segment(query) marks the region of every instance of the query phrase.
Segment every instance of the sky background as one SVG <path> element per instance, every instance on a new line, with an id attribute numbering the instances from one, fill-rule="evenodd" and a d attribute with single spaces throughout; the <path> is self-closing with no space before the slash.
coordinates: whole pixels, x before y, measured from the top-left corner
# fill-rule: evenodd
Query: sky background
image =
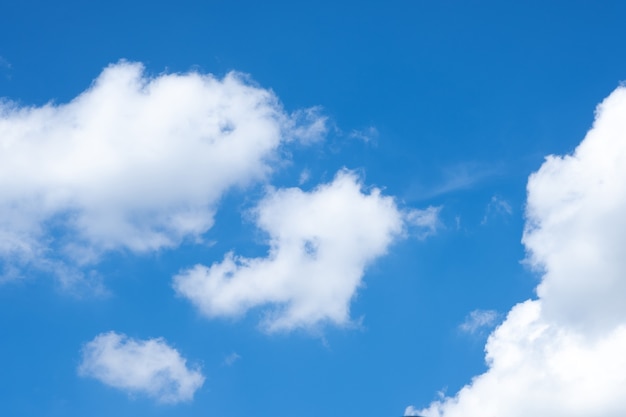
<path id="1" fill-rule="evenodd" d="M 547 155 L 571 154 L 593 124 L 595 107 L 626 79 L 624 1 L 547 1 L 419 1 L 355 2 L 141 1 L 45 2 L 27 0 L 0 4 L 0 96 L 22 109 L 64 105 L 88 89 L 105 68 L 123 61 L 142 63 L 147 79 L 169 74 L 211 73 L 219 80 L 233 70 L 247 75 L 254 91 L 273 91 L 286 115 L 313 107 L 327 128 L 314 138 L 281 142 L 265 177 L 256 175 L 245 185 L 225 186 L 214 200 L 214 225 L 200 233 L 203 243 L 187 240 L 153 250 L 138 251 L 120 244 L 84 265 L 47 248 L 48 259 L 71 264 L 87 275 L 79 284 L 63 285 L 55 274 L 32 261 L 16 262 L 10 252 L 0 253 L 0 265 L 17 268 L 19 278 L 4 277 L 0 289 L 0 414 L 8 416 L 246 416 L 400 416 L 410 404 L 418 411 L 444 395 L 451 396 L 487 368 L 484 350 L 487 337 L 515 304 L 534 298 L 542 275 L 528 265 L 523 239 L 528 176 L 540 168 Z M 246 258 L 267 256 L 267 234 L 257 228 L 252 211 L 274 189 L 297 187 L 314 194 L 319 184 L 330 184 L 343 167 L 356 173 L 366 196 L 374 187 L 393 200 L 407 228 L 364 261 L 365 269 L 354 297 L 349 298 L 350 320 L 269 332 L 260 325 L 267 309 L 254 307 L 236 317 L 207 317 L 174 286 L 173 277 L 195 265 L 220 263 L 229 250 Z M 113 387 L 84 370 L 89 343 L 109 331 L 139 341 L 160 338 L 206 378 L 190 399 L 167 405 L 139 389 Z M 437 214 L 424 228 L 410 223 L 405 214 L 430 208 Z M 48 239 L 62 240 L 72 233 L 62 221 L 57 225 L 45 224 Z M 26 171 L 5 170 L 0 183 L 21 185 Z M 4 207 L 14 203 L 4 189 Z M 14 123 L 7 109 L 0 116 Z M 100 291 L 83 282 L 99 282 Z"/>

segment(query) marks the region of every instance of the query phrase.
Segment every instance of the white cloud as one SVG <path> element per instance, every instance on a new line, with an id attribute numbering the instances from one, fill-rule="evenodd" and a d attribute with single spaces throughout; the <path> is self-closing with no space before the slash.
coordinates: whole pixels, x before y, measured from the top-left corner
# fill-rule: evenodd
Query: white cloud
<path id="1" fill-rule="evenodd" d="M 488 205 L 486 209 L 485 214 L 481 222 L 482 225 L 484 225 L 488 222 L 489 218 L 496 216 L 507 217 L 512 215 L 513 211 L 511 205 L 505 200 L 499 197 L 494 195 L 492 196 Z"/>
<path id="2" fill-rule="evenodd" d="M 442 167 L 440 172 L 441 180 L 430 185 L 420 184 L 413 184 L 409 194 L 414 199 L 424 200 L 450 193 L 474 188 L 477 185 L 491 178 L 501 175 L 503 168 L 498 165 L 486 165 L 481 163 L 469 161 L 448 166 Z"/>
<path id="3" fill-rule="evenodd" d="M 79 368 L 79 375 L 94 378 L 105 384 L 124 391 L 130 394 L 144 394 L 162 403 L 175 403 L 192 400 L 194 394 L 203 384 L 205 378 L 198 369 L 191 369 L 187 367 L 185 359 L 181 357 L 178 351 L 170 346 L 162 339 L 136 340 L 114 332 L 101 334 L 85 345 L 82 352 L 82 361 Z"/>
<path id="4" fill-rule="evenodd" d="M 472 334 L 477 332 L 483 329 L 492 327 L 497 321 L 499 317 L 498 312 L 493 310 L 482 310 L 478 309 L 470 312 L 470 313 L 465 320 L 459 327 L 464 332 Z"/>
<path id="5" fill-rule="evenodd" d="M 403 234 L 405 214 L 400 211 L 391 197 L 381 195 L 380 189 L 373 189 L 367 194 L 353 172 L 341 171 L 331 183 L 322 185 L 309 192 L 294 188 L 271 191 L 255 210 L 257 226 L 269 235 L 269 252 L 266 258 L 243 258 L 230 253 L 221 261 L 208 266 L 198 265 L 174 277 L 174 287 L 179 294 L 187 298 L 207 317 L 225 317 L 242 315 L 251 308 L 268 305 L 273 307 L 267 314 L 263 326 L 268 331 L 308 328 L 326 322 L 341 326 L 350 323 L 349 304 L 361 282 L 366 266 L 385 253 L 394 240 Z M 438 221 L 435 215 L 431 221 Z"/>
<path id="6" fill-rule="evenodd" d="M 224 359 L 223 364 L 226 366 L 231 366 L 237 361 L 242 358 L 241 357 L 241 356 L 235 352 L 233 352 L 230 354 Z"/>
<path id="7" fill-rule="evenodd" d="M 428 417 L 520 417 L 524 416 L 615 417 L 626 415 L 626 302 L 626 258 L 623 253 L 626 243 L 626 88 L 620 87 L 598 107 L 593 127 L 572 155 L 561 157 L 549 156 L 539 171 L 530 176 L 528 186 L 527 222 L 523 240 L 527 250 L 529 264 L 544 274 L 537 289 L 538 299 L 520 303 L 511 310 L 506 319 L 491 335 L 485 348 L 488 370 L 474 379 L 453 397 L 434 402 L 426 409 L 407 408 L 407 413 L 418 413 Z"/>
<path id="8" fill-rule="evenodd" d="M 430 206 L 425 209 L 415 209 L 409 210 L 405 215 L 406 224 L 415 230 L 414 234 L 420 239 L 424 239 L 429 236 L 436 234 L 439 227 L 441 227 L 440 214 L 442 206 Z"/>
<path id="9" fill-rule="evenodd" d="M 300 174 L 298 184 L 301 185 L 302 185 L 309 181 L 311 177 L 311 173 L 309 169 L 303 169 Z"/>
<path id="10" fill-rule="evenodd" d="M 528 220 L 523 240 L 528 250 L 531 265 L 546 272 L 536 292 L 545 303 L 544 309 L 549 318 L 568 325 L 584 326 L 586 330 L 611 327 L 624 322 L 626 315 L 626 303 L 623 298 L 626 293 L 626 258 L 623 251 L 626 246 L 626 87 L 620 87 L 598 107 L 593 128 L 571 156 L 560 157 L 550 156 L 538 172 L 530 177 L 528 185 Z"/>
<path id="11" fill-rule="evenodd" d="M 366 128 L 361 130 L 354 129 L 349 133 L 348 137 L 361 140 L 366 143 L 375 143 L 379 136 L 379 132 L 374 126 L 370 126 Z"/>
<path id="12" fill-rule="evenodd" d="M 230 73 L 222 79 L 197 73 L 145 76 L 142 64 L 121 62 L 106 68 L 88 89 L 69 103 L 30 108 L 0 100 L 0 258 L 22 264 L 39 258 L 60 257 L 78 265 L 94 262 L 104 251 L 125 250 L 145 252 L 178 246 L 184 239 L 197 240 L 211 227 L 218 198 L 229 188 L 264 179 L 271 171 L 270 165 L 282 143 L 295 139 L 309 142 L 325 134 L 325 120 L 315 108 L 287 115 L 272 92 L 253 85 L 242 74 Z"/>

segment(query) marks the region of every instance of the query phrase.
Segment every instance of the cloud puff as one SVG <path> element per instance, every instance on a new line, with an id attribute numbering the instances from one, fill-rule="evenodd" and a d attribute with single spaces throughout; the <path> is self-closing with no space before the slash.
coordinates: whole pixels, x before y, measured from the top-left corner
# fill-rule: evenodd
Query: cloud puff
<path id="1" fill-rule="evenodd" d="M 124 391 L 130 394 L 144 394 L 163 403 L 175 403 L 192 400 L 194 394 L 203 384 L 205 378 L 198 369 L 189 369 L 186 365 L 186 360 L 180 356 L 177 350 L 171 347 L 162 339 L 136 340 L 114 332 L 101 334 L 85 345 L 82 352 L 82 361 L 79 368 L 79 375 L 94 378 L 105 384 Z"/>
<path id="2" fill-rule="evenodd" d="M 441 227 L 440 214 L 443 206 L 431 206 L 424 209 L 412 209 L 405 214 L 405 220 L 407 225 L 411 228 L 414 235 L 419 239 L 424 239 L 437 233 L 437 230 Z"/>
<path id="3" fill-rule="evenodd" d="M 503 323 L 491 335 L 486 346 L 487 372 L 477 377 L 453 397 L 432 403 L 428 408 L 421 410 L 409 406 L 407 413 L 435 417 L 519 417 L 532 415 L 536 417 L 577 416 L 618 417 L 626 414 L 626 302 L 626 258 L 623 253 L 626 242 L 626 88 L 620 87 L 598 106 L 593 127 L 573 154 L 561 157 L 549 156 L 539 171 L 530 176 L 528 184 L 527 221 L 523 238 L 528 254 L 528 263 L 544 273 L 537 289 L 538 299 L 519 304 L 512 309 Z"/>
<path id="4" fill-rule="evenodd" d="M 473 334 L 483 329 L 492 327 L 498 320 L 499 316 L 498 312 L 493 310 L 482 310 L 478 309 L 470 312 L 463 323 L 459 326 L 460 330 L 461 330 L 467 333 Z"/>
<path id="5" fill-rule="evenodd" d="M 488 205 L 487 206 L 485 213 L 481 222 L 481 225 L 484 225 L 488 223 L 489 219 L 495 216 L 503 217 L 507 217 L 512 215 L 513 211 L 511 205 L 507 201 L 502 199 L 496 195 L 492 196 Z"/>
<path id="6" fill-rule="evenodd" d="M 265 178 L 271 170 L 269 164 L 282 144 L 293 139 L 311 142 L 325 133 L 325 119 L 312 109 L 286 114 L 274 93 L 251 84 L 242 74 L 230 73 L 222 79 L 197 73 L 145 76 L 142 64 L 122 62 L 106 68 L 87 90 L 65 105 L 50 103 L 40 107 L 26 107 L 0 100 L 0 258 L 28 261 L 43 257 L 62 257 L 78 264 L 92 263 L 105 251 L 124 249 L 139 253 L 177 246 L 185 239 L 197 239 L 212 226 L 216 202 L 228 188 Z"/>
<path id="7" fill-rule="evenodd" d="M 331 183 L 322 185 L 309 192 L 294 188 L 271 191 L 260 203 L 255 211 L 257 225 L 269 235 L 269 252 L 266 258 L 243 258 L 230 253 L 221 261 L 208 266 L 198 265 L 174 277 L 173 284 L 177 293 L 187 298 L 207 317 L 239 316 L 254 307 L 269 305 L 273 307 L 267 314 L 262 326 L 269 331 L 309 328 L 323 322 L 329 322 L 341 326 L 350 323 L 349 304 L 361 282 L 366 266 L 385 253 L 392 242 L 404 232 L 405 215 L 397 207 L 392 197 L 383 196 L 377 188 L 365 193 L 357 177 L 352 172 L 341 171 Z M 433 222 L 438 220 L 436 216 L 430 216 Z M 430 229 L 430 224 L 421 224 Z"/>
<path id="8" fill-rule="evenodd" d="M 374 144 L 379 136 L 379 132 L 374 126 L 370 126 L 366 128 L 361 130 L 354 129 L 349 133 L 348 137 L 361 140 L 366 143 L 370 143 L 374 142 Z"/>
<path id="9" fill-rule="evenodd" d="M 231 366 L 236 362 L 241 359 L 241 357 L 238 353 L 234 352 L 233 352 L 227 356 L 226 357 L 223 362 L 224 365 L 227 366 Z"/>

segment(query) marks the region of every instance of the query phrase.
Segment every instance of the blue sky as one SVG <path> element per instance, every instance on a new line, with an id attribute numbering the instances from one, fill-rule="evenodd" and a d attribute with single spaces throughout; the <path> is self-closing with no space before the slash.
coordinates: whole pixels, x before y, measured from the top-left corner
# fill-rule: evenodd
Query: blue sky
<path id="1" fill-rule="evenodd" d="M 625 240 L 626 93 L 620 83 L 626 79 L 624 3 L 616 1 L 444 2 L 196 2 L 43 2 L 27 0 L 0 5 L 0 394 L 0 414 L 10 416 L 226 416 L 398 416 L 404 413 L 434 417 L 518 415 L 619 416 L 624 414 L 626 319 L 624 308 L 626 266 L 619 251 Z"/>

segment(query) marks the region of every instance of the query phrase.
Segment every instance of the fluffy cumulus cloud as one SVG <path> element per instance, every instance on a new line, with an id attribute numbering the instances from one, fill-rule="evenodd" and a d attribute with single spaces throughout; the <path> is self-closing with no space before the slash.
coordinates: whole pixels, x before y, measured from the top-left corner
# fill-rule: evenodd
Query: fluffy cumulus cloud
<path id="1" fill-rule="evenodd" d="M 85 345 L 82 352 L 82 361 L 79 368 L 79 375 L 94 378 L 109 386 L 122 390 L 130 394 L 144 394 L 162 403 L 175 403 L 192 400 L 194 394 L 203 384 L 205 378 L 198 369 L 191 369 L 187 367 L 185 359 L 181 357 L 178 351 L 170 346 L 162 339 L 136 340 L 114 332 L 101 334 Z"/>
<path id="2" fill-rule="evenodd" d="M 528 252 L 528 262 L 543 274 L 537 290 L 538 299 L 519 304 L 512 309 L 505 320 L 491 335 L 486 346 L 487 371 L 474 379 L 453 397 L 434 402 L 425 409 L 407 408 L 407 414 L 420 414 L 429 417 L 520 417 L 524 416 L 615 417 L 626 415 L 626 302 L 626 258 L 623 253 L 626 242 L 626 88 L 620 87 L 598 106 L 593 127 L 572 155 L 548 157 L 541 169 L 530 177 L 528 184 L 527 222 L 523 240 Z"/>
<path id="3" fill-rule="evenodd" d="M 209 266 L 198 265 L 174 277 L 174 287 L 179 294 L 187 298 L 207 317 L 238 316 L 257 306 L 271 306 L 262 325 L 268 331 L 308 328 L 326 322 L 346 326 L 350 321 L 349 304 L 359 286 L 367 265 L 385 253 L 393 240 L 404 233 L 407 214 L 398 209 L 392 197 L 382 195 L 379 189 L 364 191 L 362 185 L 353 173 L 341 171 L 331 183 L 321 185 L 309 192 L 294 188 L 271 191 L 260 203 L 255 211 L 257 226 L 269 235 L 269 254 L 263 258 L 245 258 L 229 253 L 224 259 Z M 417 212 L 411 212 L 414 219 L 420 217 Z M 437 221 L 437 217 L 430 215 L 431 222 Z M 430 230 L 431 224 L 420 224 Z"/>
<path id="4" fill-rule="evenodd" d="M 216 202 L 228 188 L 264 178 L 270 171 L 270 164 L 281 144 L 294 139 L 311 142 L 325 133 L 325 122 L 313 109 L 286 114 L 274 93 L 249 83 L 244 75 L 230 73 L 221 79 L 199 73 L 146 75 L 141 64 L 122 62 L 106 68 L 88 89 L 68 103 L 29 107 L 0 100 L 0 260 L 26 263 L 36 259 L 60 257 L 80 265 L 93 262 L 105 251 L 122 250 L 145 252 L 176 246 L 186 239 L 199 239 L 212 225 Z M 12 265 L 5 264 L 5 274 Z"/>

